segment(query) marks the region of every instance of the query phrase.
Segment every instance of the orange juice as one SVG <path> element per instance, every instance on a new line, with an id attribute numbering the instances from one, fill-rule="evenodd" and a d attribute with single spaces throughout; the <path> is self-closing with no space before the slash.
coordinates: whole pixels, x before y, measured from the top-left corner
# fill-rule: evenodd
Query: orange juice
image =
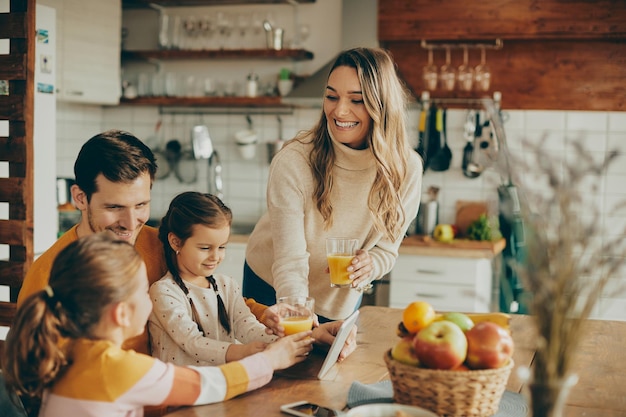
<path id="1" fill-rule="evenodd" d="M 329 266 L 330 274 L 331 286 L 338 287 L 346 287 L 350 286 L 352 281 L 349 277 L 350 273 L 346 270 L 351 264 L 354 255 L 333 254 L 327 256 Z"/>
<path id="2" fill-rule="evenodd" d="M 283 318 L 280 323 L 285 329 L 285 335 L 290 335 L 301 332 L 311 330 L 313 325 L 313 318 L 309 316 L 295 316 L 291 317 Z"/>

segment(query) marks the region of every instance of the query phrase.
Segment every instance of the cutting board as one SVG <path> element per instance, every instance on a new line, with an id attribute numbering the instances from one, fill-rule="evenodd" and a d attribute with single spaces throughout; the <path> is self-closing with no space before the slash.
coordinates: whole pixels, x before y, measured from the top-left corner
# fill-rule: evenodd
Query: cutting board
<path id="1" fill-rule="evenodd" d="M 456 209 L 455 224 L 458 228 L 460 236 L 465 236 L 467 229 L 471 223 L 478 219 L 483 214 L 488 214 L 488 203 L 485 201 L 474 201 L 458 200 L 456 203 Z"/>

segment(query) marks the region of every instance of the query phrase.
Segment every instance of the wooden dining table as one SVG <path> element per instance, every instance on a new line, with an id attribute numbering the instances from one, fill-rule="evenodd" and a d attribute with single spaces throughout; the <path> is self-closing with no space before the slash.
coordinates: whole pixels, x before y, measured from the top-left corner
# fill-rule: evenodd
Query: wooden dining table
<path id="1" fill-rule="evenodd" d="M 402 310 L 384 307 L 366 306 L 360 309 L 361 314 L 358 321 L 357 348 L 348 358 L 337 364 L 323 380 L 318 380 L 313 371 L 322 363 L 323 354 L 314 352 L 305 362 L 283 371 L 277 371 L 268 385 L 224 402 L 209 405 L 179 408 L 167 414 L 168 417 L 249 416 L 277 417 L 286 415 L 280 412 L 280 405 L 305 400 L 334 409 L 346 409 L 348 392 L 352 383 L 356 381 L 366 384 L 374 383 L 390 378 L 382 356 L 399 340 L 395 330 L 401 320 Z M 593 320 L 587 320 L 584 325 L 585 336 L 574 358 L 573 372 L 577 373 L 579 380 L 568 396 L 564 417 L 626 417 L 626 355 L 624 351 L 626 344 L 626 322 Z M 532 317 L 523 315 L 511 315 L 511 329 L 515 345 L 514 358 L 515 366 L 508 380 L 507 390 L 528 396 L 527 390 L 517 371 L 518 367 L 531 367 L 535 353 L 535 334 Z"/>

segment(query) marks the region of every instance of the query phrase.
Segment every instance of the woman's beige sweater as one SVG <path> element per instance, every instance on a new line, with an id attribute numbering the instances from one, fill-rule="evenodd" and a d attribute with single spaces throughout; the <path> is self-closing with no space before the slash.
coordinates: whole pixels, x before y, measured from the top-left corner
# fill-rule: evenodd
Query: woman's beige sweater
<path id="1" fill-rule="evenodd" d="M 417 153 L 412 153 L 408 162 L 407 177 L 400 191 L 405 217 L 401 235 L 392 241 L 375 231 L 367 203 L 369 193 L 375 177 L 375 159 L 369 150 L 355 150 L 333 140 L 336 160 L 333 170 L 333 188 L 331 196 L 334 220 L 331 227 L 325 231 L 322 217 L 316 207 L 313 198 L 314 181 L 308 159 L 313 145 L 292 141 L 275 156 L 270 169 L 267 191 L 267 201 L 268 211 L 260 219 L 250 237 L 247 247 L 246 260 L 252 270 L 275 289 L 278 297 L 290 295 L 309 295 L 315 298 L 316 313 L 331 319 L 345 319 L 355 308 L 361 293 L 353 289 L 330 287 L 330 278 L 326 270 L 325 237 L 344 237 L 357 238 L 362 248 L 369 251 L 374 267 L 371 279 L 379 279 L 392 269 L 398 254 L 398 249 L 410 222 L 416 217 L 421 195 L 422 163 Z"/>

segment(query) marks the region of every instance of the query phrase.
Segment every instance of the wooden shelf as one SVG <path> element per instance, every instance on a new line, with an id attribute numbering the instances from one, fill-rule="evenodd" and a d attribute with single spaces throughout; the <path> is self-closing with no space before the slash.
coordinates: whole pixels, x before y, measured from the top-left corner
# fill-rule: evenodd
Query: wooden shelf
<path id="1" fill-rule="evenodd" d="M 140 97 L 133 99 L 120 98 L 120 104 L 139 105 L 174 106 L 197 107 L 290 107 L 282 103 L 281 97 L 277 96 L 263 96 L 259 97 Z"/>
<path id="2" fill-rule="evenodd" d="M 214 6 L 219 5 L 226 6 L 231 5 L 254 4 L 264 4 L 268 5 L 277 4 L 290 4 L 289 0 L 122 0 L 122 5 L 124 9 L 141 8 L 149 8 L 150 4 L 154 4 L 165 7 L 205 6 Z M 316 0 L 294 0 L 298 3 L 315 3 Z"/>
<path id="3" fill-rule="evenodd" d="M 284 49 L 280 50 L 262 49 L 221 49 L 217 50 L 144 50 L 122 51 L 121 56 L 123 60 L 147 60 L 151 59 L 162 60 L 204 59 L 214 58 L 219 59 L 273 59 L 278 60 L 283 59 L 287 59 L 299 61 L 304 60 L 312 60 L 314 56 L 312 52 L 302 49 Z"/>

